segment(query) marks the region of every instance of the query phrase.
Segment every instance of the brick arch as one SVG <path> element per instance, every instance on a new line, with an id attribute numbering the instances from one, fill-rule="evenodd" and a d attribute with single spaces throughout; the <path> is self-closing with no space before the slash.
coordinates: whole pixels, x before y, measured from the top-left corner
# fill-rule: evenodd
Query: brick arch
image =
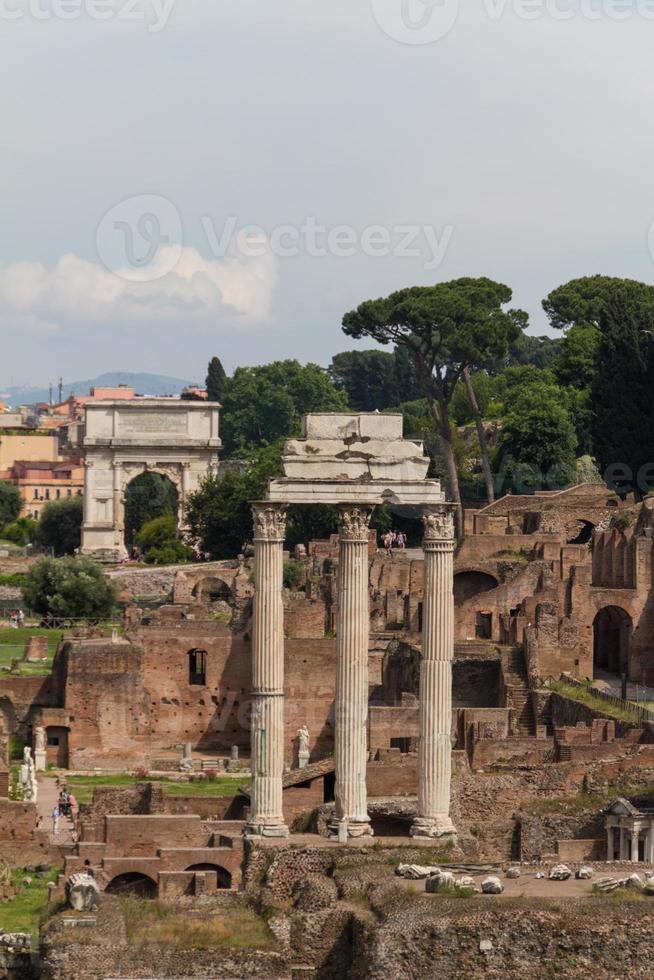
<path id="1" fill-rule="evenodd" d="M 227 869 L 220 865 L 206 862 L 202 863 L 193 864 L 184 869 L 188 872 L 200 871 L 207 871 L 216 872 L 217 876 L 217 885 L 218 889 L 231 889 L 232 885 L 232 875 Z"/>
<path id="2" fill-rule="evenodd" d="M 459 605 L 466 601 L 498 587 L 500 583 L 497 575 L 487 569 L 471 565 L 461 568 L 455 568 L 453 588 L 454 592 L 455 604 Z"/>
<path id="3" fill-rule="evenodd" d="M 156 898 L 158 890 L 158 883 L 149 875 L 140 870 L 134 870 L 132 871 L 123 871 L 112 878 L 107 884 L 104 890 L 110 894 L 135 894 L 147 898 Z"/>

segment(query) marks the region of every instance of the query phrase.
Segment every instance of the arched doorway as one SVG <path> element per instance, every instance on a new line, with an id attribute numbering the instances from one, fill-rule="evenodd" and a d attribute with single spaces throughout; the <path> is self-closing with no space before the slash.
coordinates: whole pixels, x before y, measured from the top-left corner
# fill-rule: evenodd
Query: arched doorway
<path id="1" fill-rule="evenodd" d="M 142 898 L 153 899 L 157 897 L 157 886 L 153 880 L 146 875 L 139 872 L 127 872 L 118 875 L 109 883 L 105 890 L 108 894 L 125 895 L 130 895 Z"/>
<path id="2" fill-rule="evenodd" d="M 595 676 L 602 671 L 609 672 L 618 675 L 628 673 L 630 645 L 633 625 L 631 618 L 626 611 L 616 606 L 607 606 L 600 610 L 595 617 L 593 624 L 593 659 Z"/>
<path id="3" fill-rule="evenodd" d="M 124 542 L 129 555 L 137 542 L 137 536 L 144 524 L 153 519 L 167 515 L 173 515 L 177 524 L 177 518 L 179 505 L 177 489 L 171 480 L 165 475 L 155 472 L 146 471 L 139 474 L 127 484 L 124 497 Z"/>
<path id="4" fill-rule="evenodd" d="M 227 870 L 220 866 L 209 863 L 198 863 L 188 867 L 185 871 L 203 871 L 216 872 L 217 876 L 217 885 L 218 889 L 230 889 L 232 886 L 232 876 Z"/>
<path id="5" fill-rule="evenodd" d="M 193 596 L 203 602 L 212 604 L 219 603 L 229 603 L 232 595 L 232 591 L 229 585 L 221 579 L 213 577 L 209 577 L 200 580 L 193 590 Z"/>
<path id="6" fill-rule="evenodd" d="M 595 529 L 595 525 L 588 521 L 584 520 L 579 520 L 570 530 L 571 536 L 566 543 L 575 545 L 582 544 L 588 544 L 592 538 Z"/>
<path id="7" fill-rule="evenodd" d="M 455 605 L 459 605 L 471 598 L 489 591 L 496 588 L 498 584 L 497 579 L 492 575 L 484 571 L 472 570 L 458 572 L 454 577 L 454 597 Z"/>

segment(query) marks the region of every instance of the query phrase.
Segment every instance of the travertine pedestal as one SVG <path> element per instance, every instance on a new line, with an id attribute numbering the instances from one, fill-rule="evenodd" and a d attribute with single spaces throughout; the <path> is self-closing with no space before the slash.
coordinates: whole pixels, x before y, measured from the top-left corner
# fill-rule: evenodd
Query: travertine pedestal
<path id="1" fill-rule="evenodd" d="M 340 825 L 347 827 L 348 836 L 355 837 L 372 834 L 367 808 L 366 776 L 367 758 L 368 654 L 369 614 L 368 608 L 369 524 L 372 507 L 342 506 L 340 511 L 339 542 L 336 691 L 335 696 L 335 819 L 331 829 L 336 836 Z"/>
<path id="2" fill-rule="evenodd" d="M 419 783 L 418 814 L 411 828 L 411 836 L 426 838 L 452 837 L 456 833 L 450 817 L 451 756 L 451 706 L 454 604 L 453 599 L 453 569 L 454 531 L 452 514 L 440 509 L 424 512 L 423 519 L 425 528 L 424 543 L 424 581 L 422 651 L 420 679 L 418 766 Z"/>
<path id="3" fill-rule="evenodd" d="M 253 602 L 252 655 L 253 684 L 251 726 L 251 761 L 252 777 L 251 812 L 245 831 L 249 836 L 286 837 L 289 832 L 284 820 L 282 805 L 282 782 L 284 767 L 284 648 L 282 588 L 283 584 L 283 547 L 285 532 L 285 510 L 284 505 L 266 503 L 253 505 L 256 591 Z"/>

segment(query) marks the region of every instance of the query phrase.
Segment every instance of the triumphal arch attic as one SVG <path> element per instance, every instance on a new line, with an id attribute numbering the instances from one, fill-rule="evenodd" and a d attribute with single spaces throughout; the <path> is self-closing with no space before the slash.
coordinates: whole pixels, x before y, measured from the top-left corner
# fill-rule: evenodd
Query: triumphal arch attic
<path id="1" fill-rule="evenodd" d="M 86 406 L 84 515 L 81 552 L 102 560 L 120 560 L 127 555 L 124 538 L 124 506 L 126 490 L 131 481 L 144 472 L 157 473 L 168 478 L 177 491 L 179 527 L 184 527 L 186 502 L 189 495 L 198 488 L 203 478 L 216 472 L 221 441 L 219 437 L 219 405 L 215 403 L 177 400 L 169 398 L 145 398 L 135 401 L 97 401 Z"/>

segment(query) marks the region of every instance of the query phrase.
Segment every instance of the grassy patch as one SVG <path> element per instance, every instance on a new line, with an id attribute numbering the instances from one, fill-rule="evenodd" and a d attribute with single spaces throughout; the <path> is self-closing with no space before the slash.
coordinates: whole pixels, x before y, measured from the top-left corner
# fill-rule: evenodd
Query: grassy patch
<path id="1" fill-rule="evenodd" d="M 121 908 L 124 918 L 129 942 L 134 945 L 154 944 L 172 946 L 181 949 L 216 948 L 245 948 L 266 950 L 275 948 L 276 941 L 263 919 L 250 908 L 239 906 L 214 914 L 204 913 L 197 918 L 191 914 L 182 912 L 174 907 L 157 902 L 128 897 L 121 900 Z"/>
<path id="2" fill-rule="evenodd" d="M 21 660 L 28 640 L 33 636 L 48 636 L 47 659 L 40 663 L 31 664 L 21 663 L 19 669 L 20 676 L 47 676 L 51 671 L 53 658 L 64 631 L 27 627 L 16 629 L 9 627 L 2 627 L 0 631 L 0 678 L 3 667 L 9 668 L 13 659 Z"/>
<path id="3" fill-rule="evenodd" d="M 641 724 L 634 704 L 633 711 L 629 706 L 622 707 L 600 697 L 589 689 L 570 684 L 563 680 L 558 680 L 550 683 L 549 690 L 569 699 L 582 703 L 593 710 L 621 721 L 633 724 Z"/>
<path id="4" fill-rule="evenodd" d="M 95 787 L 116 787 L 133 786 L 140 782 L 151 781 L 162 785 L 166 795 L 175 796 L 204 796 L 227 797 L 235 794 L 244 781 L 243 777 L 228 776 L 190 782 L 182 782 L 161 777 L 139 777 L 126 773 L 100 775 L 72 775 L 66 777 L 66 783 L 80 803 L 91 803 Z"/>
<path id="5" fill-rule="evenodd" d="M 39 922 L 47 906 L 48 890 L 48 880 L 56 880 L 57 872 L 54 868 L 48 878 L 40 878 L 33 875 L 26 875 L 32 878 L 31 884 L 21 888 L 20 892 L 11 900 L 0 903 L 0 931 L 31 933 L 38 936 Z M 20 884 L 26 873 L 23 869 L 15 869 L 12 875 L 15 884 Z"/>

